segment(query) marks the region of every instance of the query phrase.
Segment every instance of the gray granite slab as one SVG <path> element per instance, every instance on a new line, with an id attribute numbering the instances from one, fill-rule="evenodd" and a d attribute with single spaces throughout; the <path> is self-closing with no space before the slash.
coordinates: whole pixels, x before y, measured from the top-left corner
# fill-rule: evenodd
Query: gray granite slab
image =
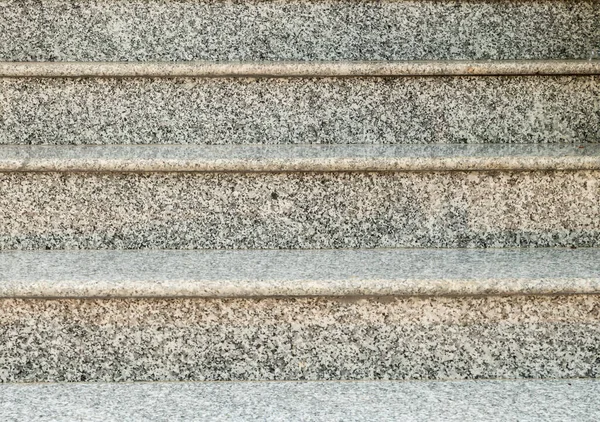
<path id="1" fill-rule="evenodd" d="M 404 60 L 451 59 L 587 59 L 598 56 L 600 45 L 600 4 L 594 0 L 554 1 L 532 0 L 493 1 L 379 1 L 266 1 L 256 0 L 227 2 L 207 0 L 181 1 L 160 0 L 136 1 L 83 0 L 67 1 L 3 0 L 0 4 L 0 33 L 6 34 L 0 46 L 0 59 L 10 61 L 40 61 L 255 60 Z"/>
<path id="2" fill-rule="evenodd" d="M 0 382 L 233 380 L 322 380 L 546 378 L 600 377 L 600 295 L 568 295 L 561 296 L 415 297 L 349 298 L 125 299 L 0 299 Z"/>
<path id="3" fill-rule="evenodd" d="M 504 75 L 579 75 L 600 74 L 600 60 L 451 60 L 431 60 L 426 61 L 282 61 L 219 62 L 201 61 L 157 62 L 0 62 L 0 77 L 313 77 L 404 76 L 454 76 L 475 75 L 485 76 Z"/>
<path id="4" fill-rule="evenodd" d="M 0 171 L 9 172 L 243 172 L 326 172 L 349 171 L 413 171 L 474 170 L 600 170 L 600 144 L 481 144 L 459 145 L 437 144 L 433 145 L 204 145 L 165 145 L 41 146 L 0 146 Z"/>
<path id="5" fill-rule="evenodd" d="M 267 250 L 229 251 L 208 250 L 196 251 L 52 251 L 0 252 L 0 297 L 210 297 L 430 295 L 565 294 L 600 294 L 600 249 L 488 249 L 484 250 L 420 249 L 375 249 L 371 250 Z"/>
<path id="6" fill-rule="evenodd" d="M 403 247 L 531 247 L 554 246 L 600 247 L 600 171 L 470 172 L 446 172 L 222 173 L 0 173 L 0 249 L 301 249 Z"/>
<path id="7" fill-rule="evenodd" d="M 597 398 L 600 393 L 600 381 L 579 380 L 558 380 L 431 382 L 247 382 L 160 383 L 34 384 L 0 386 L 0 415 L 4 421 L 121 421 L 125 420 L 232 421 L 399 421 L 462 421 L 466 420 L 489 421 L 597 421 L 600 416 L 600 407 Z"/>
<path id="8" fill-rule="evenodd" d="M 297 79 L 267 78 L 177 78 L 173 79 L 139 78 L 95 78 L 73 79 L 0 78 L 0 144 L 340 144 L 511 143 L 598 143 L 600 139 L 600 76 L 408 77 L 390 78 L 301 78 Z"/>

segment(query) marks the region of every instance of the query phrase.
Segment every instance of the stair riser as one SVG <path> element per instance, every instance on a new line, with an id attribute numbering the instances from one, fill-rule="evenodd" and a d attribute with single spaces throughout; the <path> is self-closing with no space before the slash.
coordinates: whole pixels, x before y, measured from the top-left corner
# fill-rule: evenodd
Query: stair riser
<path id="1" fill-rule="evenodd" d="M 0 249 L 29 249 L 246 248 L 465 247 L 564 246 L 600 246 L 600 171 L 558 172 L 443 172 L 367 173 L 163 173 L 140 174 L 30 173 L 0 173 Z"/>
<path id="2" fill-rule="evenodd" d="M 594 1 L 458 1 L 429 2 L 425 1 L 341 2 L 322 1 L 240 1 L 232 2 L 210 1 L 119 1 L 53 0 L 44 2 L 14 0 L 1 2 L 0 32 L 9 36 L 0 46 L 0 60 L 21 61 L 36 61 L 195 60 L 391 60 L 464 59 L 589 59 L 600 47 L 600 5 Z"/>
<path id="3" fill-rule="evenodd" d="M 316 79 L 221 79 L 199 78 L 164 79 L 10 79 L 0 79 L 0 144 L 278 144 L 328 143 L 332 144 L 479 143 L 531 143 L 600 142 L 600 76 L 511 76 L 491 77 L 326 78 Z"/>
<path id="4" fill-rule="evenodd" d="M 600 352 L 600 299 L 596 296 L 512 297 L 478 298 L 401 298 L 346 300 L 299 298 L 295 299 L 51 300 L 0 300 L 0 379 L 5 382 L 65 381 L 225 380 L 436 379 L 598 377 L 600 369 L 597 357 Z"/>

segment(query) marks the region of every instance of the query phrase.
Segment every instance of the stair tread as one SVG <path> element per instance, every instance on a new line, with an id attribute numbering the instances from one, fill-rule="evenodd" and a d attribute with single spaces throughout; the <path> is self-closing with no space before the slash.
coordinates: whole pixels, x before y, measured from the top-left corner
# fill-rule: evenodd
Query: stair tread
<path id="1" fill-rule="evenodd" d="M 320 420 L 414 420 L 443 421 L 484 420 L 555 421 L 596 421 L 600 414 L 600 382 L 590 379 L 569 380 L 436 381 L 398 382 L 391 381 L 341 382 L 179 382 L 127 383 L 0 384 L 1 403 L 0 414 L 3 420 L 84 420 L 88 421 L 125 420 Z"/>
<path id="2" fill-rule="evenodd" d="M 534 248 L 530 249 L 384 249 L 338 250 L 105 250 L 71 251 L 9 251 L 0 253 L 0 297 L 253 297 L 278 296 L 464 295 L 600 293 L 600 248 L 567 249 Z"/>
<path id="3" fill-rule="evenodd" d="M 0 171 L 203 171 L 238 171 L 243 172 L 268 171 L 382 171 L 467 170 L 600 170 L 600 144 L 458 144 L 412 145 L 314 145 L 117 145 L 49 146 L 14 145 L 0 146 Z"/>

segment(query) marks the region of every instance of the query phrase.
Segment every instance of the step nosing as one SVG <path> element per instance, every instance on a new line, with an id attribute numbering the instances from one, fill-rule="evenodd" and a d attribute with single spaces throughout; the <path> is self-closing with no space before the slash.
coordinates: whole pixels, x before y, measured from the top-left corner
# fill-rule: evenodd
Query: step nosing
<path id="1" fill-rule="evenodd" d="M 340 297 L 349 299 L 384 296 L 467 296 L 600 294 L 600 249 L 539 249 L 387 249 L 353 250 L 202 250 L 190 251 L 172 250 L 20 251 L 0 252 L 0 298 L 166 298 Z"/>
<path id="2" fill-rule="evenodd" d="M 291 172 L 380 171 L 453 171 L 522 170 L 526 171 L 543 170 L 600 170 L 600 144 L 542 144 L 416 145 L 355 145 L 133 145 L 75 146 L 20 146 L 8 145 L 0 146 L 0 172 Z"/>
<path id="3" fill-rule="evenodd" d="M 5 420 L 22 420 L 24 415 L 36 420 L 72 420 L 74 415 L 82 415 L 85 420 L 250 420 L 330 420 L 371 421 L 374 414 L 378 420 L 423 420 L 434 421 L 485 420 L 506 421 L 510 420 L 589 421 L 597 419 L 600 412 L 597 397 L 600 391 L 600 382 L 590 376 L 586 378 L 541 379 L 415 380 L 359 380 L 247 381 L 243 380 L 233 381 L 73 382 L 11 383 L 0 386 L 4 401 L 9 404 L 0 411 Z"/>
<path id="4" fill-rule="evenodd" d="M 514 75 L 600 75 L 600 60 L 424 60 L 422 61 L 271 61 L 229 62 L 221 61 L 136 62 L 0 62 L 0 77 L 149 77 L 154 78 L 177 77 L 308 77 L 389 77 L 412 76 L 491 76 Z"/>

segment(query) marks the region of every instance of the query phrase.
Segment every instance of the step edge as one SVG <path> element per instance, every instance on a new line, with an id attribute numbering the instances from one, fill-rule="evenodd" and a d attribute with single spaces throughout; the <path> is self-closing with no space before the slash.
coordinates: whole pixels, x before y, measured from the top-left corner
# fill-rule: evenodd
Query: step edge
<path id="1" fill-rule="evenodd" d="M 223 415 L 227 415 L 227 420 L 273 420 L 275 415 L 280 420 L 340 420 L 359 421 L 383 420 L 445 421 L 450 420 L 544 420 L 592 420 L 600 411 L 597 396 L 600 391 L 600 382 L 591 376 L 586 378 L 506 379 L 403 379 L 333 380 L 185 381 L 172 381 L 20 382 L 0 384 L 0 389 L 7 404 L 0 411 L 5 420 L 21 420 L 35 416 L 45 421 L 49 413 L 54 420 L 72 420 L 74 415 L 84 415 L 81 419 L 90 420 L 90 415 L 96 416 L 95 420 L 224 420 Z"/>
<path id="2" fill-rule="evenodd" d="M 40 78 L 124 77 L 172 78 L 177 77 L 216 77 L 229 78 L 246 77 L 250 78 L 323 77 L 390 77 L 413 76 L 491 76 L 514 75 L 600 75 L 600 60 L 430 60 L 428 61 L 340 61 L 222 62 L 199 61 L 177 62 L 0 62 L 0 77 L 23 78 L 33 77 Z"/>
<path id="3" fill-rule="evenodd" d="M 248 287 L 244 280 L 220 286 L 210 286 L 205 283 L 196 287 L 172 283 L 165 288 L 157 288 L 140 283 L 124 288 L 114 288 L 109 284 L 103 285 L 97 282 L 93 289 L 69 283 L 62 286 L 31 285 L 27 288 L 0 288 L 0 299 L 189 299 L 233 299 L 288 298 L 335 298 L 353 300 L 364 298 L 409 297 L 519 296 L 600 295 L 600 277 L 585 279 L 495 280 L 483 280 L 476 282 L 469 280 L 361 280 L 361 282 L 349 283 L 345 280 L 317 283 L 301 280 L 289 281 L 299 286 L 281 286 L 266 283 L 256 286 Z"/>
<path id="4" fill-rule="evenodd" d="M 368 297 L 403 296 L 472 296 L 600 294 L 600 249 L 539 249 L 447 249 L 297 250 L 209 250 L 187 251 L 174 250 L 110 251 L 9 251 L 0 253 L 0 299 L 112 298 L 250 298 L 273 297 L 331 297 L 355 299 Z"/>
<path id="5" fill-rule="evenodd" d="M 396 171 L 482 171 L 593 170 L 600 170 L 600 144 L 506 144 L 368 145 L 296 145 L 267 144 L 263 145 L 150 145 L 25 146 L 0 145 L 0 172 L 305 172 Z"/>

